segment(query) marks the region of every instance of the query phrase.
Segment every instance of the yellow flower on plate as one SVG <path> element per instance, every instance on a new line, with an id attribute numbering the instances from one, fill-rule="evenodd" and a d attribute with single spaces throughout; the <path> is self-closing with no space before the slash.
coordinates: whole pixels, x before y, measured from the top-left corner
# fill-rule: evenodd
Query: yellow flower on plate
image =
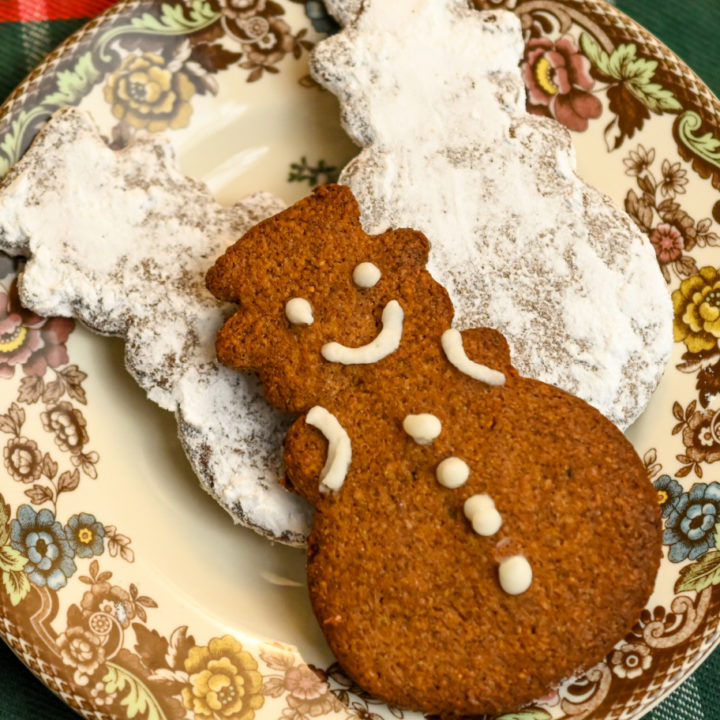
<path id="1" fill-rule="evenodd" d="M 135 128 L 155 132 L 186 127 L 192 114 L 192 106 L 189 101 L 196 91 L 195 86 L 183 69 L 172 71 L 163 57 L 155 53 L 147 52 L 140 55 L 130 55 L 123 60 L 118 70 L 108 77 L 104 90 L 105 99 L 111 106 L 112 113 L 117 119 L 125 121 Z"/>
<path id="2" fill-rule="evenodd" d="M 243 645 L 230 635 L 211 639 L 208 646 L 192 647 L 185 662 L 185 669 L 190 675 L 190 685 L 182 689 L 182 696 L 185 706 L 200 718 L 213 718 L 213 720 L 251 720 L 255 715 L 255 711 L 263 705 L 264 699 L 262 692 L 262 675 L 257 671 L 258 665 L 252 655 L 243 649 Z"/>
<path id="3" fill-rule="evenodd" d="M 706 266 L 701 269 L 699 273 L 684 280 L 678 289 L 672 293 L 674 316 L 674 338 L 676 342 L 683 341 L 690 352 L 697 353 L 715 348 L 720 337 L 720 273 L 714 267 Z"/>

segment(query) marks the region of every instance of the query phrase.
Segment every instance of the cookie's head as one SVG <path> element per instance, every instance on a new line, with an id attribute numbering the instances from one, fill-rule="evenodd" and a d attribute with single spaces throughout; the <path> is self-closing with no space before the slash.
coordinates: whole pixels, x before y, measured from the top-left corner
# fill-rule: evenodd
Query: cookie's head
<path id="1" fill-rule="evenodd" d="M 400 148 L 412 148 L 417 155 L 419 143 L 425 148 L 454 149 L 462 147 L 468 137 L 480 143 L 490 129 L 497 138 L 496 128 L 508 125 L 508 111 L 522 113 L 525 102 L 525 92 L 518 68 L 524 45 L 520 22 L 514 14 L 472 10 L 465 0 L 335 0 L 330 8 L 347 24 L 343 31 L 320 42 L 311 54 L 310 70 L 316 81 L 340 99 L 343 128 L 358 145 L 395 153 Z"/>
<path id="2" fill-rule="evenodd" d="M 206 276 L 209 290 L 220 299 L 241 305 L 218 334 L 218 356 L 223 363 L 237 369 L 257 371 L 269 402 L 282 409 L 301 412 L 326 398 L 362 384 L 364 374 L 388 369 L 388 360 L 397 352 L 409 352 L 413 327 L 439 334 L 450 325 L 453 310 L 446 293 L 424 269 L 428 253 L 428 241 L 423 234 L 409 230 L 388 231 L 375 237 L 364 233 L 359 222 L 359 208 L 349 188 L 332 184 L 316 189 L 313 195 L 254 227 L 218 260 Z M 369 348 L 358 355 L 356 348 Z"/>

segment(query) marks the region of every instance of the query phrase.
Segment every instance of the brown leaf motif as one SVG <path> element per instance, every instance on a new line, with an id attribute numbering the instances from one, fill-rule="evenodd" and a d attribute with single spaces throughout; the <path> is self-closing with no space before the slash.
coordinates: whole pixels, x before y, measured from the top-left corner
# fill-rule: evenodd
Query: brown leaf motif
<path id="1" fill-rule="evenodd" d="M 188 626 L 180 626 L 173 631 L 170 636 L 167 653 L 167 667 L 174 669 L 184 667 L 184 663 L 191 647 L 195 646 L 195 641 L 192 635 L 188 635 Z"/>
<path id="2" fill-rule="evenodd" d="M 77 365 L 69 365 L 59 371 L 59 375 L 62 379 L 65 385 L 65 390 L 71 398 L 82 404 L 87 404 L 86 392 L 82 386 L 83 381 L 87 378 L 87 374 L 81 371 Z"/>
<path id="3" fill-rule="evenodd" d="M 242 57 L 242 52 L 234 52 L 224 48 L 222 44 L 218 43 L 204 43 L 195 45 L 192 51 L 191 58 L 203 67 L 208 72 L 215 72 L 226 69 L 239 61 Z"/>
<path id="4" fill-rule="evenodd" d="M 61 380 L 57 379 L 46 383 L 42 396 L 43 402 L 46 404 L 57 402 L 64 394 L 64 385 Z"/>
<path id="5" fill-rule="evenodd" d="M 35 485 L 25 491 L 25 495 L 30 499 L 33 504 L 40 505 L 47 502 L 54 502 L 55 497 L 51 489 L 45 486 Z"/>
<path id="6" fill-rule="evenodd" d="M 648 233 L 652 230 L 653 216 L 653 208 L 652 203 L 648 203 L 644 195 L 640 197 L 631 189 L 626 196 L 625 201 L 625 209 L 643 232 Z"/>
<path id="7" fill-rule="evenodd" d="M 712 398 L 720 395 L 720 360 L 713 364 L 705 367 L 701 367 L 698 373 L 696 387 L 698 391 L 700 404 L 704 408 L 708 407 Z"/>
<path id="8" fill-rule="evenodd" d="M 57 490 L 58 494 L 65 492 L 69 492 L 74 490 L 79 486 L 80 476 L 78 470 L 71 471 L 66 471 L 61 474 L 58 483 Z"/>
<path id="9" fill-rule="evenodd" d="M 84 474 L 93 479 L 97 479 L 97 470 L 96 466 L 99 460 L 99 456 L 97 452 L 92 451 L 88 453 L 81 453 L 71 456 L 71 463 L 82 470 Z"/>
<path id="10" fill-rule="evenodd" d="M 614 113 L 615 117 L 605 128 L 606 141 L 609 147 L 616 150 L 628 138 L 632 138 L 637 130 L 643 129 L 644 121 L 651 117 L 648 109 L 641 103 L 635 97 L 623 84 L 610 86 L 607 91 L 610 111 Z M 612 137 L 616 130 L 618 131 L 616 135 Z"/>
<path id="11" fill-rule="evenodd" d="M 693 400 L 685 409 L 681 430 L 681 438 L 686 450 L 676 456 L 677 460 L 684 465 L 674 474 L 681 478 L 687 476 L 692 470 L 699 479 L 704 475 L 702 464 L 711 464 L 720 460 L 720 412 L 709 409 L 697 409 L 697 402 Z"/>
<path id="12" fill-rule="evenodd" d="M 116 527 L 111 525 L 105 525 L 106 536 L 105 537 L 109 553 L 111 557 L 117 557 L 118 555 L 124 560 L 130 563 L 134 562 L 134 551 L 130 548 L 131 540 L 128 536 L 119 533 Z"/>
<path id="13" fill-rule="evenodd" d="M 649 479 L 653 479 L 662 469 L 662 465 L 657 462 L 657 450 L 654 448 L 649 449 L 643 456 L 643 462 Z"/>
<path id="14" fill-rule="evenodd" d="M 49 479 L 53 479 L 56 475 L 58 471 L 58 463 L 53 460 L 48 452 L 43 457 L 41 473 Z"/>
<path id="15" fill-rule="evenodd" d="M 0 494 L 0 545 L 5 545 L 9 537 L 9 532 L 11 517 L 11 509 L 9 505 L 5 503 L 5 500 L 2 494 Z"/>
<path id="16" fill-rule="evenodd" d="M 166 656 L 169 645 L 167 640 L 159 634 L 156 630 L 150 629 L 140 623 L 133 623 L 132 627 L 135 633 L 137 642 L 134 648 L 146 667 L 152 670 L 167 666 Z"/>
<path id="17" fill-rule="evenodd" d="M 15 403 L 12 403 L 7 413 L 3 414 L 0 414 L 0 431 L 6 433 L 19 436 L 26 418 L 25 411 Z"/>
<path id="18" fill-rule="evenodd" d="M 26 404 L 34 404 L 40 400 L 44 392 L 44 381 L 42 376 L 26 376 L 21 379 L 18 394 L 18 402 Z"/>
<path id="19" fill-rule="evenodd" d="M 122 697 L 134 697 L 136 693 L 142 693 L 145 705 L 148 709 L 152 717 L 163 717 L 167 720 L 186 720 L 186 714 L 185 709 L 179 700 L 166 692 L 161 684 L 154 680 L 152 673 L 144 664 L 141 658 L 125 648 L 121 648 L 112 660 L 112 666 L 115 671 L 111 687 L 118 686 L 118 696 L 119 702 L 116 706 L 118 717 L 127 717 L 127 710 L 128 702 L 123 703 Z"/>

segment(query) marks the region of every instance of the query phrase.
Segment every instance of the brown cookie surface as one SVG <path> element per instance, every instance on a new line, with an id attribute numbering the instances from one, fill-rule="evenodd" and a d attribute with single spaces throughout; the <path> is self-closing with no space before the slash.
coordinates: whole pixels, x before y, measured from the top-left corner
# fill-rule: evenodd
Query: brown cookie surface
<path id="1" fill-rule="evenodd" d="M 491 329 L 468 330 L 460 334 L 461 360 L 446 344 L 454 310 L 445 291 L 425 270 L 427 240 L 419 233 L 404 229 L 369 237 L 359 226 L 357 205 L 348 188 L 327 185 L 286 211 L 256 226 L 222 256 L 208 274 L 208 288 L 219 297 L 242 305 L 217 336 L 219 358 L 231 367 L 256 370 L 272 405 L 301 414 L 286 435 L 285 460 L 289 484 L 317 507 L 308 549 L 308 582 L 313 608 L 333 651 L 347 672 L 365 689 L 388 702 L 429 713 L 472 714 L 513 710 L 546 693 L 563 678 L 600 660 L 631 627 L 651 593 L 660 557 L 660 522 L 653 488 L 630 444 L 612 423 L 582 401 L 546 384 L 519 377 L 511 365 L 505 338 Z M 502 523 L 483 536 L 466 516 L 466 501 L 475 495 L 489 501 Z M 517 591 L 501 581 L 501 567 L 514 556 L 533 572 L 530 586 Z M 450 457 L 462 461 L 470 472 L 440 484 L 438 466 Z M 429 426 L 417 435 L 407 417 L 421 415 Z M 355 269 L 369 262 L 380 272 L 371 272 L 365 277 Z M 469 376 L 478 371 L 497 386 Z"/>

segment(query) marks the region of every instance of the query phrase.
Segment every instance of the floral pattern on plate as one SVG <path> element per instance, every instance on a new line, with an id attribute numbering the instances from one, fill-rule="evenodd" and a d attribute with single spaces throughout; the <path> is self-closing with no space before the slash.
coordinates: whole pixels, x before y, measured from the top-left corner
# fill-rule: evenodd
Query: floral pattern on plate
<path id="1" fill-rule="evenodd" d="M 510 9 L 521 18 L 526 44 L 522 67 L 531 112 L 554 118 L 574 133 L 580 159 L 586 154 L 610 168 L 606 191 L 620 187 L 619 199 L 652 244 L 673 298 L 677 359 L 669 369 L 654 406 L 652 426 L 634 439 L 657 491 L 664 522 L 665 555 L 656 594 L 638 622 L 602 663 L 511 718 L 637 718 L 672 689 L 720 641 L 720 478 L 714 474 L 720 454 L 720 262 L 714 249 L 720 243 L 719 212 L 713 187 L 720 187 L 720 105 L 683 64 L 653 37 L 600 0 L 475 0 L 478 7 Z M 103 481 L 89 413 L 87 386 L 93 367 L 79 368 L 68 350 L 73 321 L 41 318 L 19 307 L 14 262 L 2 256 L 0 300 L 0 432 L 6 476 L 0 488 L 0 634 L 47 685 L 87 718 L 210 718 L 217 720 L 410 717 L 367 696 L 330 663 L 323 667 L 307 663 L 286 643 L 247 638 L 201 619 L 196 610 L 180 608 L 187 622 L 165 622 L 162 615 L 174 605 L 173 595 L 142 590 L 150 575 L 144 567 L 151 549 L 134 541 L 135 528 L 119 528 L 108 504 L 98 506 L 87 488 Z M 50 56 L 0 108 L 0 175 L 19 158 L 44 120 L 61 105 L 93 103 L 111 118 L 107 135 L 119 147 L 141 132 L 178 132 L 192 128 L 200 101 L 221 94 L 221 76 L 235 75 L 246 87 L 286 73 L 289 82 L 317 92 L 306 76 L 289 78 L 291 64 L 302 64 L 314 41 L 313 31 L 332 32 L 337 27 L 319 2 L 258 0 L 125 0 L 88 25 Z M 314 184 L 333 178 L 341 164 L 329 155 L 327 162 L 301 148 L 287 160 L 285 182 Z M 304 24 L 289 19 L 301 7 L 308 15 Z"/>
<path id="2" fill-rule="evenodd" d="M 124 146 L 138 130 L 157 132 L 187 127 L 191 120 L 194 96 L 218 93 L 215 75 L 230 68 L 241 69 L 247 82 L 259 81 L 265 73 L 279 73 L 278 64 L 289 54 L 298 60 L 313 47 L 306 27 L 295 32 L 285 20 L 285 6 L 272 0 L 189 0 L 157 3 L 150 0 L 131 0 L 115 7 L 70 40 L 68 50 L 63 46 L 55 53 L 57 64 L 52 74 L 42 77 L 32 76 L 6 101 L 6 113 L 0 113 L 0 175 L 4 175 L 22 154 L 42 123 L 58 108 L 79 103 L 99 84 L 117 122 L 111 133 L 115 143 Z M 10 127 L 3 128 L 3 119 Z"/>

